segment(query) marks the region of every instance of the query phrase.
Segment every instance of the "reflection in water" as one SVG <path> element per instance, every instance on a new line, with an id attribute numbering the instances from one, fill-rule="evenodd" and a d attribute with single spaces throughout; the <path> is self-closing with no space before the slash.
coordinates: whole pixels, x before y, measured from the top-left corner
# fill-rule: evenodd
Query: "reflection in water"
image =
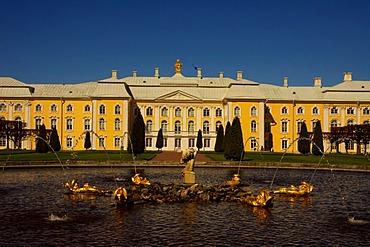
<path id="1" fill-rule="evenodd" d="M 134 205 L 130 208 L 116 208 L 114 199 L 108 196 L 78 195 L 65 195 L 63 185 L 66 179 L 61 169 L 51 169 L 9 170 L 5 169 L 0 172 L 0 241 L 3 246 L 53 245 L 68 246 L 74 245 L 95 246 L 219 246 L 247 245 L 252 246 L 284 246 L 289 245 L 308 246 L 366 246 L 370 240 L 369 224 L 349 224 L 347 213 L 356 220 L 370 221 L 370 199 L 369 195 L 370 181 L 368 173 L 336 172 L 335 177 L 340 184 L 333 183 L 331 172 L 320 171 L 315 174 L 315 190 L 307 197 L 293 197 L 275 196 L 274 207 L 270 209 L 257 208 L 238 203 L 179 203 Z M 79 169 L 68 169 L 69 176 L 113 191 L 119 186 L 127 186 L 132 183 L 130 179 L 132 175 L 130 169 L 118 168 Z M 182 184 L 181 168 L 145 168 L 145 175 L 151 181 L 166 184 L 173 183 Z M 235 174 L 235 169 L 207 169 L 197 168 L 197 181 L 203 185 L 211 185 L 220 184 L 230 179 L 230 174 Z M 269 185 L 265 181 L 273 177 L 275 171 L 260 169 L 242 169 L 240 174 L 242 182 L 251 183 L 257 191 Z M 275 179 L 275 189 L 291 184 L 298 184 L 302 179 L 310 176 L 311 171 L 280 170 Z M 337 185 L 341 188 L 343 200 L 338 194 Z M 121 181 L 114 181 L 116 177 L 126 178 Z M 345 207 L 340 201 L 345 201 Z"/>

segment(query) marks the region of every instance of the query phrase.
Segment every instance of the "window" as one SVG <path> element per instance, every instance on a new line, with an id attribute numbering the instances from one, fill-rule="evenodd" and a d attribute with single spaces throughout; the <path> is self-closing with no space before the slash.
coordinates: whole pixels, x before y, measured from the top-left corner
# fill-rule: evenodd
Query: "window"
<path id="1" fill-rule="evenodd" d="M 52 118 L 50 121 L 50 125 L 52 129 L 56 129 L 57 127 L 57 119 L 56 118 Z"/>
<path id="2" fill-rule="evenodd" d="M 38 112 L 42 112 L 42 108 L 41 104 L 37 104 L 35 107 L 35 111 Z"/>
<path id="3" fill-rule="evenodd" d="M 300 115 L 304 114 L 304 107 L 301 106 L 297 108 L 297 114 L 301 114 Z"/>
<path id="4" fill-rule="evenodd" d="M 339 125 L 337 120 L 332 120 L 330 124 L 330 127 L 338 127 Z"/>
<path id="5" fill-rule="evenodd" d="M 72 148 L 73 146 L 73 138 L 71 137 L 67 137 L 66 140 L 66 147 L 68 148 Z"/>
<path id="6" fill-rule="evenodd" d="M 121 130 L 121 120 L 118 118 L 117 117 L 114 121 L 114 130 L 117 131 Z"/>
<path id="7" fill-rule="evenodd" d="M 99 137 L 98 142 L 99 148 L 105 148 L 105 137 Z"/>
<path id="8" fill-rule="evenodd" d="M 284 133 L 288 133 L 288 121 L 287 120 L 283 120 L 281 123 L 281 132 Z"/>
<path id="9" fill-rule="evenodd" d="M 175 134 L 180 134 L 181 132 L 181 122 L 180 121 L 176 121 L 175 124 Z"/>
<path id="10" fill-rule="evenodd" d="M 251 132 L 257 132 L 257 122 L 254 120 L 252 120 L 251 123 Z"/>
<path id="11" fill-rule="evenodd" d="M 91 109 L 90 105 L 85 105 L 84 108 L 84 112 L 90 112 L 91 110 Z"/>
<path id="12" fill-rule="evenodd" d="M 145 141 L 145 146 L 148 147 L 152 147 L 152 138 L 146 138 Z"/>
<path id="13" fill-rule="evenodd" d="M 251 139 L 250 149 L 251 147 L 251 149 L 256 151 L 258 146 L 257 141 L 256 139 Z"/>
<path id="14" fill-rule="evenodd" d="M 254 105 L 251 109 L 251 115 L 252 117 L 256 117 L 257 115 L 257 109 Z"/>
<path id="15" fill-rule="evenodd" d="M 116 105 L 114 109 L 114 113 L 117 115 L 120 115 L 121 113 L 121 106 L 120 105 Z"/>
<path id="16" fill-rule="evenodd" d="M 317 107 L 313 107 L 312 110 L 312 115 L 319 115 L 319 108 Z"/>
<path id="17" fill-rule="evenodd" d="M 161 124 L 161 128 L 163 133 L 167 132 L 168 130 L 168 125 L 167 121 L 162 121 Z"/>
<path id="18" fill-rule="evenodd" d="M 148 120 L 146 124 L 146 129 L 148 133 L 152 132 L 153 126 L 153 122 L 150 120 Z"/>
<path id="19" fill-rule="evenodd" d="M 204 148 L 209 148 L 210 146 L 210 139 L 206 138 L 205 140 L 204 138 Z"/>
<path id="20" fill-rule="evenodd" d="M 69 103 L 66 107 L 66 112 L 69 113 L 73 112 L 73 106 L 70 104 Z"/>
<path id="21" fill-rule="evenodd" d="M 100 105 L 99 110 L 99 114 L 103 114 L 102 115 L 106 114 L 106 109 L 105 105 Z"/>
<path id="22" fill-rule="evenodd" d="M 282 106 L 281 113 L 283 115 L 287 115 L 288 113 L 288 109 L 285 105 L 283 108 Z"/>
<path id="23" fill-rule="evenodd" d="M 191 148 L 195 147 L 195 139 L 194 138 L 190 138 L 188 141 L 188 147 Z"/>
<path id="24" fill-rule="evenodd" d="M 84 119 L 84 130 L 86 131 L 90 131 L 91 129 L 91 119 Z"/>
<path id="25" fill-rule="evenodd" d="M 300 120 L 297 120 L 297 133 L 300 133 L 302 128 L 302 125 L 304 121 Z"/>
<path id="26" fill-rule="evenodd" d="M 188 109 L 188 117 L 194 117 L 195 116 L 195 112 L 194 107 L 193 109 L 192 107 Z"/>
<path id="27" fill-rule="evenodd" d="M 350 120 L 347 121 L 347 125 L 353 125 L 354 123 L 354 121 L 350 119 Z"/>
<path id="28" fill-rule="evenodd" d="M 234 109 L 234 116 L 239 117 L 241 116 L 241 110 L 239 106 L 236 106 Z"/>
<path id="29" fill-rule="evenodd" d="M 175 110 L 175 117 L 181 117 L 181 108 L 179 107 L 178 106 Z"/>
<path id="30" fill-rule="evenodd" d="M 161 109 L 161 113 L 162 117 L 168 117 L 168 108 L 165 107 Z"/>
<path id="31" fill-rule="evenodd" d="M 175 138 L 175 148 L 181 148 L 181 139 L 179 138 Z"/>
<path id="32" fill-rule="evenodd" d="M 69 131 L 73 130 L 73 119 L 69 118 L 66 120 L 66 130 L 70 130 Z"/>
<path id="33" fill-rule="evenodd" d="M 330 110 L 330 113 L 333 115 L 337 115 L 339 110 L 338 111 L 338 107 L 334 107 L 336 106 L 332 107 Z"/>
<path id="34" fill-rule="evenodd" d="M 288 147 L 288 140 L 287 139 L 283 139 L 281 143 L 281 146 L 283 150 L 286 150 Z"/>
<path id="35" fill-rule="evenodd" d="M 203 133 L 205 134 L 209 134 L 210 128 L 210 123 L 207 121 L 206 120 L 203 124 Z"/>
<path id="36" fill-rule="evenodd" d="M 349 107 L 348 109 L 347 107 L 347 115 L 354 115 L 354 108 L 353 107 Z"/>
<path id="37" fill-rule="evenodd" d="M 57 110 L 57 105 L 56 104 L 52 104 L 50 107 L 50 111 L 53 113 L 55 113 L 59 110 Z"/>
<path id="38" fill-rule="evenodd" d="M 217 132 L 222 124 L 221 121 L 217 121 L 216 124 L 216 132 Z"/>
<path id="39" fill-rule="evenodd" d="M 354 150 L 354 142 L 351 140 L 347 140 L 346 142 L 345 140 L 346 149 L 349 150 Z"/>
<path id="40" fill-rule="evenodd" d="M 14 111 L 17 112 L 22 112 L 23 111 L 23 107 L 22 104 L 18 103 L 14 106 Z"/>
<path id="41" fill-rule="evenodd" d="M 217 108 L 216 111 L 216 117 L 222 117 L 222 109 L 221 108 Z"/>
<path id="42" fill-rule="evenodd" d="M 100 118 L 99 121 L 99 130 L 105 130 L 105 119 L 104 118 Z"/>
<path id="43" fill-rule="evenodd" d="M 370 121 L 369 120 L 365 120 L 364 122 L 363 120 L 363 124 L 370 124 Z"/>
<path id="44" fill-rule="evenodd" d="M 116 148 L 120 148 L 121 146 L 121 138 L 119 137 L 115 137 L 114 140 L 114 147 Z"/>
<path id="45" fill-rule="evenodd" d="M 7 110 L 7 105 L 5 103 L 1 103 L 0 106 L 0 112 L 6 112 Z"/>
<path id="46" fill-rule="evenodd" d="M 167 138 L 163 138 L 163 147 L 167 147 Z"/>
<path id="47" fill-rule="evenodd" d="M 209 117 L 210 116 L 210 112 L 209 108 L 205 108 L 204 110 L 203 108 L 203 117 Z"/>
<path id="48" fill-rule="evenodd" d="M 153 108 L 152 107 L 148 107 L 146 110 L 146 115 L 149 116 L 153 116 Z"/>
<path id="49" fill-rule="evenodd" d="M 195 130 L 195 126 L 194 121 L 189 121 L 188 126 L 188 130 L 189 134 L 193 134 Z"/>
<path id="50" fill-rule="evenodd" d="M 363 115 L 370 115 L 370 108 L 369 107 L 365 107 L 363 110 Z"/>
<path id="51" fill-rule="evenodd" d="M 36 118 L 35 121 L 35 127 L 36 129 L 40 129 L 40 127 L 42 124 L 42 119 L 40 118 Z"/>
<path id="52" fill-rule="evenodd" d="M 5 147 L 6 145 L 6 137 L 2 136 L 0 136 L 0 146 Z"/>

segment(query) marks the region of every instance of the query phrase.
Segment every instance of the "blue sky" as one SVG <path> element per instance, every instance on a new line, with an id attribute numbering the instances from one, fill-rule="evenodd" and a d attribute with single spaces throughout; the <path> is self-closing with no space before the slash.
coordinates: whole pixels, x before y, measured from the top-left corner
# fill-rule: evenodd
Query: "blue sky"
<path id="1" fill-rule="evenodd" d="M 331 86 L 341 82 L 345 71 L 351 71 L 355 80 L 370 80 L 370 1 L 318 0 L 279 0 L 263 1 L 233 0 L 144 1 L 108 0 L 104 1 L 84 0 L 0 0 L 0 76 L 10 76 L 28 83 L 75 83 L 98 80 L 109 77 L 112 69 L 117 69 L 119 77 L 131 76 L 133 70 L 137 70 L 139 76 L 154 76 L 154 67 L 160 67 L 160 76 L 173 76 L 175 59 L 180 58 L 183 64 L 183 75 L 188 76 L 197 76 L 193 66 L 201 67 L 203 76 L 216 78 L 221 70 L 226 77 L 236 78 L 236 72 L 242 70 L 244 78 L 263 83 L 282 85 L 284 76 L 289 76 L 289 85 L 296 86 L 313 85 L 313 77 L 322 76 L 323 86 Z"/>

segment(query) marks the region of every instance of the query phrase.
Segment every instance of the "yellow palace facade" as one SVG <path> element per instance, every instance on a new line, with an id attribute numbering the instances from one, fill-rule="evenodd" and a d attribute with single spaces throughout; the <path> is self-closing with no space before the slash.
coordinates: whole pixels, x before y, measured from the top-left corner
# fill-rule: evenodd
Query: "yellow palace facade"
<path id="1" fill-rule="evenodd" d="M 155 67 L 153 76 L 139 76 L 137 71 L 133 71 L 131 76 L 120 78 L 114 69 L 110 77 L 102 80 L 73 84 L 28 84 L 10 77 L 0 77 L 0 118 L 7 120 L 20 120 L 26 123 L 28 129 L 37 129 L 43 124 L 49 129 L 56 127 L 63 150 L 83 150 L 86 130 L 91 132 L 92 149 L 97 150 L 105 149 L 112 150 L 126 149 L 133 119 L 140 109 L 146 125 L 146 150 L 156 150 L 155 145 L 159 129 L 163 129 L 164 145 L 163 150 L 180 150 L 196 146 L 197 131 L 202 130 L 203 150 L 214 150 L 218 126 L 222 124 L 224 127 L 236 117 L 240 119 L 246 151 L 265 150 L 267 140 L 272 143 L 274 151 L 282 152 L 288 149 L 292 152 L 297 152 L 297 140 L 302 122 L 306 123 L 309 132 L 312 132 L 316 122 L 321 121 L 322 132 L 329 132 L 331 126 L 341 126 L 370 123 L 370 81 L 352 81 L 352 73 L 345 71 L 343 81 L 331 87 L 322 87 L 321 78 L 314 78 L 311 86 L 288 86 L 288 78 L 284 78 L 282 86 L 259 83 L 243 78 L 243 72 L 237 71 L 235 79 L 224 77 L 223 71 L 216 77 L 202 77 L 202 70 L 198 68 L 195 76 L 189 77 L 182 75 L 182 63 L 177 59 L 174 76 L 165 77 L 160 75 L 159 69 Z M 35 141 L 32 137 L 22 142 L 22 149 L 35 149 Z M 344 144 L 331 147 L 329 142 L 324 140 L 324 150 L 338 149 L 345 150 Z M 6 148 L 6 137 L 0 137 L 0 148 Z M 356 152 L 356 143 L 349 143 L 349 151 Z"/>

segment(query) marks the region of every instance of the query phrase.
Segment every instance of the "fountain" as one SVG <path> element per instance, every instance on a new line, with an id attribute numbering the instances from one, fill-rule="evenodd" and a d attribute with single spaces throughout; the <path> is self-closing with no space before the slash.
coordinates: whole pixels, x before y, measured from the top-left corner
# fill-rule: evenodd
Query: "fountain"
<path id="1" fill-rule="evenodd" d="M 194 170 L 194 165 L 195 159 L 197 152 L 195 149 L 191 148 L 187 149 L 182 152 L 182 156 L 180 160 L 180 164 L 183 165 L 185 165 L 185 168 L 181 172 L 184 178 L 184 183 L 187 184 L 192 185 L 190 184 L 195 184 L 195 178 L 196 176 Z"/>

